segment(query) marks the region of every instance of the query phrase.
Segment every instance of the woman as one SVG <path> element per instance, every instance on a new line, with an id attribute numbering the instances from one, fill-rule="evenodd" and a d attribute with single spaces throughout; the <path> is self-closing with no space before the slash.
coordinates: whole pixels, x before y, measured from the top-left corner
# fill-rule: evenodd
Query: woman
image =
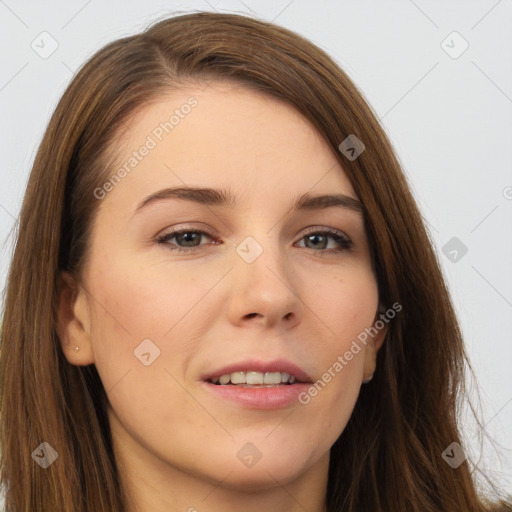
<path id="1" fill-rule="evenodd" d="M 456 413 L 462 390 L 466 358 L 460 332 L 442 276 L 418 210 L 386 136 L 356 87 L 325 53 L 301 37 L 275 25 L 236 15 L 197 13 L 160 21 L 143 33 L 108 44 L 84 65 L 64 94 L 50 122 L 35 161 L 22 208 L 18 240 L 8 280 L 1 353 L 1 475 L 8 511 L 165 511 L 173 510 L 447 511 L 486 511 L 493 506 L 478 496 L 459 433 Z M 500 510 L 512 510 L 502 501 Z"/>

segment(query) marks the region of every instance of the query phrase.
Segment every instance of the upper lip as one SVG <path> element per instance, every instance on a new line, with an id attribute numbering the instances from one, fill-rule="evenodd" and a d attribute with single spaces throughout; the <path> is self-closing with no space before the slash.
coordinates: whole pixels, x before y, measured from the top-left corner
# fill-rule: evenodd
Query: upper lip
<path id="1" fill-rule="evenodd" d="M 295 364 L 285 359 L 279 359 L 267 362 L 254 359 L 233 363 L 218 369 L 209 372 L 201 377 L 205 381 L 218 378 L 223 375 L 244 371 L 255 371 L 264 373 L 269 372 L 284 372 L 294 376 L 298 382 L 308 383 L 313 382 L 311 378 L 305 371 Z"/>

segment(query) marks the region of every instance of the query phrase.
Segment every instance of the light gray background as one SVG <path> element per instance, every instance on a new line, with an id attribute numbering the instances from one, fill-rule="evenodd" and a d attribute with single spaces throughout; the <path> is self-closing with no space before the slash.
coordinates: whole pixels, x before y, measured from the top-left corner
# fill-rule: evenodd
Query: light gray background
<path id="1" fill-rule="evenodd" d="M 154 19 L 176 11 L 203 10 L 229 11 L 256 15 L 301 33 L 328 52 L 355 81 L 381 120 L 394 145 L 425 216 L 457 308 L 482 396 L 481 417 L 487 431 L 498 444 L 496 451 L 488 441 L 481 451 L 474 434 L 474 426 L 467 420 L 465 430 L 475 456 L 483 455 L 482 465 L 501 486 L 512 492 L 512 150 L 512 0 L 452 1 L 412 0 L 390 1 L 360 1 L 248 0 L 175 2 L 171 1 L 56 1 L 50 2 L 0 0 L 0 103 L 1 107 L 0 224 L 0 288 L 4 287 L 13 239 L 7 238 L 19 211 L 30 168 L 43 131 L 57 102 L 76 69 L 98 49 L 113 39 L 139 31 Z M 31 47 L 32 42 L 49 50 L 51 41 L 39 35 L 45 30 L 59 43 L 56 51 L 44 60 Z M 455 236 L 469 251 L 455 262 L 451 247 L 441 250 Z M 455 59 L 465 42 L 451 32 L 457 31 L 470 47 Z"/>

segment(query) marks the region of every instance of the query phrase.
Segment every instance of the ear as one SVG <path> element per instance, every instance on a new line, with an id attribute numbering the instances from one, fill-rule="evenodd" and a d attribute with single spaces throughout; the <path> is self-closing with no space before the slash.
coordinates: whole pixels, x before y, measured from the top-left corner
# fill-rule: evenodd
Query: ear
<path id="1" fill-rule="evenodd" d="M 57 331 L 62 349 L 68 362 L 74 365 L 88 365 L 94 363 L 94 357 L 90 337 L 90 311 L 86 293 L 82 286 L 81 288 L 75 278 L 68 272 L 61 272 L 58 277 L 57 282 L 57 302 L 58 306 L 57 317 Z M 74 349 L 78 346 L 78 350 Z"/>
<path id="2" fill-rule="evenodd" d="M 373 335 L 369 335 L 364 355 L 364 363 L 363 380 L 368 380 L 372 378 L 376 368 L 377 357 L 377 353 L 383 344 L 387 333 L 389 319 L 382 320 L 381 315 L 385 310 L 384 305 L 380 305 L 375 316 L 373 325 L 369 330 Z"/>

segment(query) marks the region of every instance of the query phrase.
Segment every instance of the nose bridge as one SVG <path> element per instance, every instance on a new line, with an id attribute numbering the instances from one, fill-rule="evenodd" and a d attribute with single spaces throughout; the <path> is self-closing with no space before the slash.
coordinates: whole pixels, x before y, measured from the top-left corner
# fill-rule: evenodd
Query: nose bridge
<path id="1" fill-rule="evenodd" d="M 272 234 L 262 231 L 246 236 L 236 247 L 236 253 L 238 257 L 236 261 L 236 265 L 242 275 L 246 274 L 250 279 L 251 275 L 255 278 L 278 274 L 281 280 L 286 279 L 286 257 L 278 240 Z"/>

